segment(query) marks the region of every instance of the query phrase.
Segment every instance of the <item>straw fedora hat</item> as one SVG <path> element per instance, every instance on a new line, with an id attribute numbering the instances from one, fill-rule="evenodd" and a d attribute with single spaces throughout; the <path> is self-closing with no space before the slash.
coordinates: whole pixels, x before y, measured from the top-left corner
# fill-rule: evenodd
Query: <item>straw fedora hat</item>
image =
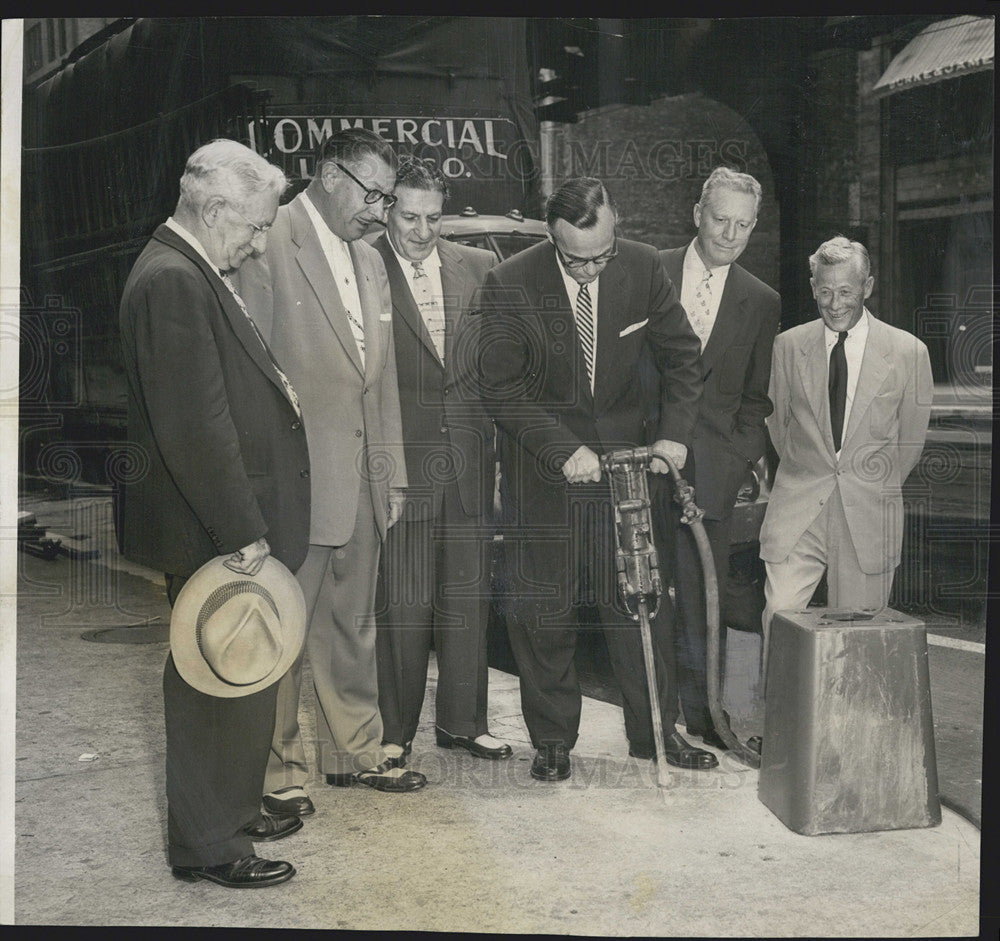
<path id="1" fill-rule="evenodd" d="M 170 648 L 178 674 L 194 689 L 215 697 L 240 697 L 257 692 L 278 681 L 295 661 L 304 644 L 306 619 L 305 602 L 300 586 L 290 571 L 272 556 L 268 556 L 258 574 L 253 577 L 234 572 L 224 566 L 224 557 L 218 556 L 199 568 L 182 587 L 173 607 L 170 625 Z"/>

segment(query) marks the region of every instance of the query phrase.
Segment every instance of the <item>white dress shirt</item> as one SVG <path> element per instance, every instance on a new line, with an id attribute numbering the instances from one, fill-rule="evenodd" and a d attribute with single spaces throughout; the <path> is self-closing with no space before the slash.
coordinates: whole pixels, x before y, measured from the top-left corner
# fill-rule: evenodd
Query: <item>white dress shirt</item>
<path id="1" fill-rule="evenodd" d="M 391 239 L 387 236 L 388 241 L 406 278 L 412 295 L 442 363 L 444 363 L 446 327 L 443 286 L 441 276 L 441 262 L 436 244 L 428 256 L 419 263 L 424 273 L 424 277 L 416 278 L 416 269 L 413 262 L 398 252 Z"/>
<path id="2" fill-rule="evenodd" d="M 363 366 L 365 361 L 365 353 L 363 316 L 353 263 L 347 243 L 332 231 L 323 219 L 307 194 L 303 198 L 303 204 L 317 232 L 323 252 L 329 264 L 358 347 L 359 354 Z"/>
<path id="3" fill-rule="evenodd" d="M 600 275 L 588 284 L 588 293 L 590 297 L 593 316 L 594 336 L 593 352 L 594 356 L 594 372 L 596 376 L 598 320 L 598 300 Z M 569 274 L 563 265 L 558 253 L 556 252 L 557 263 L 561 274 L 571 309 L 575 315 L 577 303 L 577 299 L 581 285 Z M 590 386 L 592 394 L 594 390 L 594 378 L 590 376 Z"/>
<path id="4" fill-rule="evenodd" d="M 864 308 L 861 317 L 855 325 L 850 329 L 844 343 L 844 350 L 848 369 L 845 407 L 843 423 L 842 445 L 845 438 L 869 330 L 868 311 Z M 830 354 L 838 339 L 838 333 L 824 326 L 828 378 Z M 839 458 L 840 449 L 836 454 Z"/>
<path id="5" fill-rule="evenodd" d="M 731 265 L 725 265 L 708 269 L 697 252 L 695 238 L 689 245 L 684 257 L 680 301 L 688 315 L 689 321 L 702 341 L 702 352 L 707 342 L 717 317 L 721 299 Z M 701 283 L 710 269 L 708 308 L 703 313 L 708 322 L 703 325 L 697 324 L 695 313 L 697 307 L 696 296 Z"/>

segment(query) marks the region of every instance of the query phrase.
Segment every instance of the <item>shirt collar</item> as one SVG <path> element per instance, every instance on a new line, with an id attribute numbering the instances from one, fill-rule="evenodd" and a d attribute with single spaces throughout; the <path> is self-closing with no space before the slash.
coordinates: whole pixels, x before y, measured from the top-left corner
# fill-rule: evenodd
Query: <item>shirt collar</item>
<path id="1" fill-rule="evenodd" d="M 386 231 L 386 239 L 397 259 L 401 269 L 411 277 L 415 270 L 413 261 L 402 255 L 396 248 L 392 240 Z M 419 263 L 426 269 L 440 269 L 441 262 L 436 243 L 430 254 Z"/>
<path id="2" fill-rule="evenodd" d="M 563 264 L 558 250 L 554 251 L 559 270 L 565 284 L 568 296 L 571 302 L 575 303 L 580 290 L 581 284 L 575 280 L 567 270 Z M 600 275 L 588 284 L 588 292 L 592 295 L 599 288 Z M 553 249 L 555 249 L 554 242 Z"/>
<path id="3" fill-rule="evenodd" d="M 724 280 L 728 274 L 731 265 L 729 264 L 709 269 L 704 263 L 696 248 L 697 239 L 693 239 L 689 245 L 684 257 L 683 268 L 684 272 L 690 274 L 697 284 L 704 279 L 706 272 L 711 272 L 712 276 L 720 280 Z"/>
<path id="4" fill-rule="evenodd" d="M 171 216 L 166 220 L 165 225 L 190 245 L 207 263 L 214 273 L 220 274 L 220 269 L 210 258 L 199 239 Z"/>
<path id="5" fill-rule="evenodd" d="M 857 323 L 847 331 L 847 339 L 866 338 L 869 326 L 869 311 L 864 306 L 862 314 Z M 838 332 L 830 329 L 824 322 L 824 326 L 825 336 L 828 343 L 835 343 L 838 338 Z"/>
<path id="6" fill-rule="evenodd" d="M 309 196 L 307 191 L 303 195 L 304 207 L 321 239 L 329 239 L 331 243 L 338 246 L 345 252 L 349 252 L 349 243 L 344 240 L 328 226 Z"/>

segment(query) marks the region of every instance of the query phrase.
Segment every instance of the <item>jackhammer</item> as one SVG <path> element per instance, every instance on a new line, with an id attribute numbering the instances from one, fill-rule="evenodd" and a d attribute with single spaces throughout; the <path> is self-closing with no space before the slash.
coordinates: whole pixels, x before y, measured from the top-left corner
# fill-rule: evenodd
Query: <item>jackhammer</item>
<path id="1" fill-rule="evenodd" d="M 719 595 L 712 551 L 702 522 L 703 512 L 694 502 L 694 490 L 681 476 L 674 463 L 646 447 L 609 452 L 600 458 L 602 471 L 608 475 L 615 518 L 617 584 L 626 610 L 639 622 L 650 700 L 656 750 L 658 785 L 667 786 L 664 740 L 650 624 L 657 614 L 663 590 L 652 533 L 651 507 L 646 476 L 651 458 L 658 457 L 667 464 L 674 483 L 674 499 L 681 507 L 681 521 L 692 528 L 704 574 L 706 602 L 707 640 L 707 689 L 710 712 L 716 732 L 736 758 L 751 767 L 760 768 L 760 754 L 740 743 L 731 730 L 723 712 L 719 641 Z"/>

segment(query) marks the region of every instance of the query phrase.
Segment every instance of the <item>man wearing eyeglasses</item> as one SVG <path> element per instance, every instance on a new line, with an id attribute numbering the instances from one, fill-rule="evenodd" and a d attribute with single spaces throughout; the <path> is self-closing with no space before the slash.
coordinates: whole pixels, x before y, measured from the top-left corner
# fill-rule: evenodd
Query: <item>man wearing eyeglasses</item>
<path id="1" fill-rule="evenodd" d="M 296 391 L 252 321 L 230 276 L 264 247 L 286 180 L 282 171 L 236 141 L 219 139 L 201 146 L 187 159 L 175 213 L 159 226 L 137 260 L 126 282 L 120 309 L 120 332 L 128 398 L 128 436 L 145 457 L 146 468 L 123 488 L 119 537 L 124 557 L 165 573 L 167 597 L 172 607 L 185 583 L 203 564 L 221 555 L 228 569 L 255 577 L 270 554 L 294 572 L 307 556 L 310 459 Z M 259 798 L 274 718 L 277 683 L 243 696 L 237 685 L 217 696 L 189 683 L 170 654 L 162 676 L 166 728 L 167 853 L 175 876 L 186 881 L 208 880 L 231 888 L 257 888 L 283 883 L 296 873 L 291 863 L 257 857 L 252 843 L 274 841 L 294 834 L 302 825 L 297 815 L 260 815 Z"/>
<path id="2" fill-rule="evenodd" d="M 926 436 L 933 393 L 933 380 L 927 346 L 913 335 L 876 319 L 865 304 L 874 287 L 868 252 L 862 244 L 838 236 L 822 244 L 809 259 L 812 289 L 821 318 L 780 333 L 775 343 L 769 393 L 775 410 L 766 423 L 780 461 L 760 534 L 761 554 L 767 573 L 763 622 L 765 644 L 774 612 L 805 607 L 825 570 L 828 581 L 828 603 L 831 607 L 880 608 L 887 604 L 895 570 L 900 562 L 904 514 L 901 487 L 920 457 Z"/>
<path id="3" fill-rule="evenodd" d="M 712 551 L 720 600 L 728 578 L 731 522 L 738 491 L 766 447 L 765 419 L 772 407 L 767 394 L 773 343 L 781 315 L 780 295 L 738 264 L 755 227 L 763 193 L 754 176 L 718 166 L 707 176 L 692 214 L 698 233 L 688 245 L 659 253 L 702 346 L 703 392 L 685 479 L 693 485 L 697 506 L 704 511 L 703 526 Z M 674 553 L 672 568 L 679 619 L 676 633 L 680 700 L 687 731 L 719 750 L 727 747 L 712 723 L 707 692 L 707 620 L 703 566 L 691 527 L 679 523 L 679 507 L 665 488 L 665 499 L 654 510 L 662 560 Z M 720 623 L 719 639 L 720 663 L 724 663 L 726 627 Z"/>
<path id="4" fill-rule="evenodd" d="M 570 777 L 570 753 L 577 740 L 582 697 L 574 665 L 577 623 L 583 608 L 596 609 L 621 691 L 630 754 L 647 758 L 654 756 L 653 731 L 639 629 L 617 599 L 610 497 L 599 466 L 602 453 L 644 444 L 644 416 L 655 410 L 640 376 L 640 359 L 649 354 L 659 377 L 660 409 L 653 451 L 684 466 L 701 390 L 698 343 L 654 248 L 616 236 L 617 212 L 603 184 L 593 177 L 567 180 L 549 199 L 546 210 L 549 240 L 522 251 L 488 273 L 484 284 L 480 351 L 482 394 L 497 425 L 505 515 L 504 539 L 509 602 L 508 628 L 520 675 L 522 710 L 536 752 L 530 775 L 541 781 L 557 781 Z M 691 767 L 695 751 L 676 733 L 677 701 L 671 636 L 661 653 L 671 695 L 662 704 L 668 762 Z M 650 470 L 663 475 L 667 464 L 655 457 Z M 664 598 L 660 617 L 669 618 L 669 600 Z"/>
<path id="5" fill-rule="evenodd" d="M 297 574 L 306 599 L 309 622 L 306 644 L 316 693 L 318 770 L 330 785 L 345 786 L 356 782 L 391 793 L 420 789 L 425 783 L 424 775 L 398 767 L 382 748 L 383 728 L 379 712 L 375 648 L 374 596 L 381 543 L 401 513 L 406 476 L 392 329 L 390 289 L 381 255 L 360 238 L 371 224 L 383 222 L 385 209 L 393 204 L 397 158 L 385 140 L 363 129 L 347 129 L 328 137 L 318 157 L 315 175 L 304 192 L 278 210 L 264 255 L 241 273 L 241 283 L 248 305 L 298 392 L 311 456 L 312 506 L 308 556 Z M 265 780 L 264 806 L 281 812 L 311 813 L 315 809 L 305 787 L 310 772 L 298 722 L 302 658 L 281 682 L 272 750 Z"/>

